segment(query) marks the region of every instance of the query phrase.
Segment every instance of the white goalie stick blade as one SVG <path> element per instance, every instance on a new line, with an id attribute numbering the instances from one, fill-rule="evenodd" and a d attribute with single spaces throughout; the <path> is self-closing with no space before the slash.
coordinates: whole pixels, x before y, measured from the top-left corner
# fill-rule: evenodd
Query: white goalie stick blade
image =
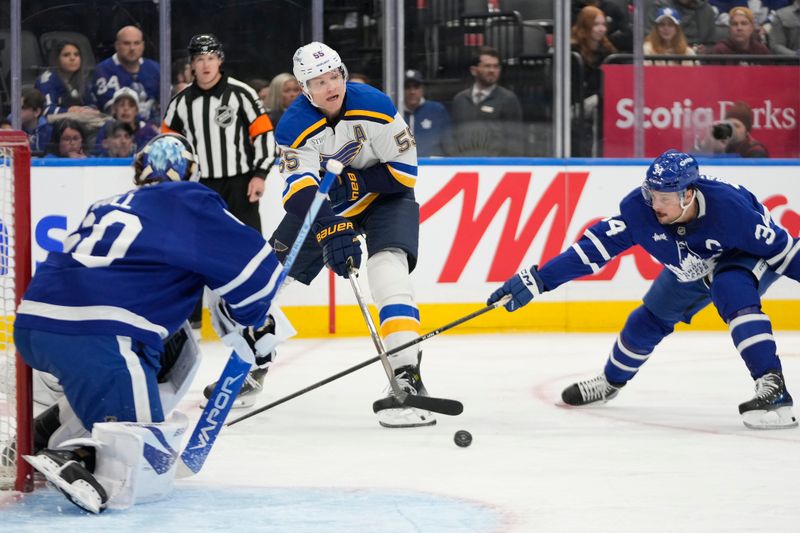
<path id="1" fill-rule="evenodd" d="M 84 510 L 98 515 L 103 509 L 101 496 L 91 484 L 84 480 L 78 479 L 71 483 L 60 476 L 61 470 L 70 464 L 60 466 L 49 457 L 42 455 L 23 455 L 24 459 L 39 472 L 74 504 Z"/>
<path id="2" fill-rule="evenodd" d="M 407 407 L 401 407 L 397 408 L 390 408 L 381 410 L 376 413 L 380 425 L 389 428 L 404 428 L 432 426 L 437 423 L 436 419 L 430 411 Z"/>
<path id="3" fill-rule="evenodd" d="M 748 411 L 742 414 L 743 422 L 745 426 L 751 429 L 763 430 L 776 429 L 784 429 L 798 426 L 798 422 L 792 411 L 791 407 L 786 406 L 771 410 L 756 410 Z"/>

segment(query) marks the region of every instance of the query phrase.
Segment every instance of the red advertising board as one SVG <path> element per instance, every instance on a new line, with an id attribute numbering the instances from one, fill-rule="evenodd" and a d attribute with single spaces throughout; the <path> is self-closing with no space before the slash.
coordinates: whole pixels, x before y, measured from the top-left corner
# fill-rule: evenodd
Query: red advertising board
<path id="1" fill-rule="evenodd" d="M 696 151 L 694 143 L 708 131 L 712 122 L 723 119 L 727 109 L 737 101 L 745 101 L 755 111 L 751 136 L 765 144 L 771 157 L 800 157 L 800 66 L 677 66 L 644 66 L 645 99 L 644 106 L 645 156 L 654 157 L 667 148 L 677 148 L 686 151 Z M 633 67 L 629 65 L 604 65 L 603 135 L 604 157 L 629 157 L 633 155 L 634 134 Z"/>

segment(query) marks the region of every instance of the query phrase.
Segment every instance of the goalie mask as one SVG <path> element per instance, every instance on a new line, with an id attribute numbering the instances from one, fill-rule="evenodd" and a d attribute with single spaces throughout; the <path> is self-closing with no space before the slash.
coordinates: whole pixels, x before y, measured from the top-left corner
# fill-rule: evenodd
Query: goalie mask
<path id="1" fill-rule="evenodd" d="M 341 73 L 344 81 L 346 82 L 348 77 L 348 72 L 339 55 L 336 51 L 323 43 L 317 42 L 313 42 L 299 48 L 295 53 L 293 57 L 293 74 L 299 83 L 304 94 L 312 104 L 318 107 L 312 98 L 308 90 L 307 83 L 310 80 L 325 73 L 337 70 Z"/>
<path id="2" fill-rule="evenodd" d="M 198 159 L 193 147 L 186 138 L 180 135 L 170 133 L 157 136 L 150 140 L 134 159 L 134 167 L 135 171 L 134 180 L 135 184 L 142 185 L 167 181 L 199 181 Z"/>

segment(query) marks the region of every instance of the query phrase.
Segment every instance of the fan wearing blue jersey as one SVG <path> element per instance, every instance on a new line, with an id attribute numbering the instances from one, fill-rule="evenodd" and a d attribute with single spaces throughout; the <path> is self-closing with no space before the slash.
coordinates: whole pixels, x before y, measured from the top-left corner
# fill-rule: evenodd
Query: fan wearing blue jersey
<path id="1" fill-rule="evenodd" d="M 350 261 L 356 269 L 360 266 L 362 252 L 359 236 L 363 234 L 369 256 L 366 262 L 371 294 L 379 312 L 381 334 L 388 350 L 417 337 L 420 332 L 419 314 L 410 277 L 418 256 L 419 206 L 413 193 L 417 174 L 417 156 L 415 140 L 406 123 L 387 95 L 369 85 L 347 82 L 348 72 L 338 53 L 323 43 L 313 42 L 298 49 L 293 58 L 293 72 L 305 97 L 295 99 L 281 119 L 275 136 L 281 151 L 280 169 L 285 182 L 282 202 L 287 213 L 269 241 L 280 258 L 286 256 L 318 187 L 324 165 L 331 158 L 343 163 L 345 168 L 320 210 L 309 236 L 288 276 L 308 285 L 326 265 L 339 276 L 347 277 Z M 432 425 L 436 420 L 429 412 L 400 406 L 389 393 L 373 406 L 382 425 L 392 427 Z M 399 385 L 412 394 L 426 394 L 420 375 L 418 349 L 413 347 L 389 357 Z"/>
<path id="2" fill-rule="evenodd" d="M 755 396 L 739 405 L 744 425 L 753 429 L 778 429 L 799 425 L 792 411 L 793 400 L 786 387 L 769 317 L 761 309 L 761 295 L 781 275 L 800 282 L 800 239 L 794 238 L 772 219 L 767 208 L 746 188 L 701 175 L 696 159 L 684 153 L 671 149 L 655 159 L 648 169 L 642 186 L 628 194 L 620 204 L 620 213 L 596 223 L 571 247 L 540 267 L 535 265 L 514 275 L 488 298 L 490 305 L 507 294 L 513 297 L 504 307 L 513 311 L 527 304 L 535 297 L 573 279 L 596 272 L 616 255 L 638 244 L 665 266 L 643 298 L 643 304 L 632 312 L 611 350 L 603 372 L 595 378 L 575 383 L 563 390 L 562 399 L 567 405 L 580 406 L 609 401 L 633 378 L 661 340 L 671 333 L 678 322 L 688 322 L 698 312 L 712 302 L 727 325 L 734 344 L 755 382 Z"/>
<path id="3" fill-rule="evenodd" d="M 186 320 L 206 286 L 221 298 L 211 313 L 242 326 L 262 325 L 278 308 L 270 309 L 282 268 L 270 246 L 255 230 L 234 219 L 217 193 L 198 183 L 197 158 L 190 143 L 180 135 L 168 134 L 153 138 L 134 159 L 136 189 L 92 204 L 78 229 L 66 238 L 63 252 L 51 252 L 37 270 L 18 309 L 14 330 L 16 347 L 29 366 L 57 377 L 64 391 L 53 435 L 36 436 L 47 447 L 26 458 L 79 507 L 93 512 L 161 498 L 171 491 L 180 436 L 186 429 L 186 417 L 173 410 L 188 387 L 199 363 L 199 353 Z M 259 354 L 269 353 L 274 331 L 262 328 L 256 333 L 250 329 L 243 333 Z M 82 438 L 77 448 L 68 448 L 64 438 L 87 436 L 91 431 L 92 441 Z"/>

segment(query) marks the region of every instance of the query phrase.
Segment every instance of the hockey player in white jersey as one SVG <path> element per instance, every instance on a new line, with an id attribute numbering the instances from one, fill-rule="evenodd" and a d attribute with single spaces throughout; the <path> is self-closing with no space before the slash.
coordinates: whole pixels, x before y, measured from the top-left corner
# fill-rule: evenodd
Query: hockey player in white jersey
<path id="1" fill-rule="evenodd" d="M 573 384 L 563 391 L 562 398 L 567 405 L 581 406 L 611 400 L 633 378 L 661 340 L 671 333 L 678 322 L 689 322 L 695 314 L 712 302 L 727 325 L 734 343 L 755 382 L 755 396 L 739 405 L 744 424 L 751 429 L 778 429 L 799 425 L 792 411 L 793 400 L 786 388 L 769 317 L 762 312 L 760 295 L 781 275 L 800 281 L 800 242 L 772 220 L 769 211 L 745 188 L 700 175 L 698 165 L 693 157 L 675 150 L 669 150 L 654 160 L 640 189 L 632 191 L 620 202 L 620 213 L 596 223 L 570 248 L 541 266 L 522 270 L 491 295 L 487 302 L 493 303 L 509 293 L 513 298 L 505 307 L 511 312 L 525 305 L 535 297 L 568 281 L 597 271 L 615 256 L 637 243 L 665 266 L 644 297 L 643 304 L 632 312 L 612 348 L 603 372 L 595 378 Z"/>
<path id="2" fill-rule="evenodd" d="M 55 419 L 47 419 L 54 427 L 36 424 L 38 454 L 24 457 L 76 505 L 95 514 L 108 507 L 120 508 L 165 497 L 171 492 L 181 437 L 186 428 L 186 417 L 173 409 L 188 388 L 199 362 L 199 354 L 186 319 L 206 286 L 219 296 L 211 318 L 222 316 L 230 324 L 262 326 L 269 312 L 282 268 L 274 252 L 258 232 L 234 219 L 217 193 L 197 183 L 197 159 L 191 144 L 180 135 L 168 134 L 153 138 L 135 158 L 134 190 L 92 204 L 78 229 L 66 238 L 63 252 L 52 252 L 38 268 L 17 311 L 14 334 L 17 349 L 30 367 L 55 375 L 65 392 Z M 270 353 L 272 333 L 250 329 L 244 334 L 257 353 Z"/>
<path id="3" fill-rule="evenodd" d="M 372 297 L 379 310 L 380 332 L 388 351 L 420 335 L 419 314 L 410 277 L 417 261 L 419 221 L 419 206 L 413 193 L 418 169 L 415 140 L 407 125 L 387 95 L 368 85 L 347 82 L 348 73 L 337 52 L 322 43 L 313 42 L 298 49 L 293 58 L 293 71 L 306 98 L 297 98 L 284 114 L 276 129 L 276 138 L 281 150 L 280 170 L 285 181 L 283 203 L 287 214 L 269 241 L 282 260 L 291 246 L 319 184 L 321 170 L 329 158 L 344 163 L 345 168 L 322 208 L 288 277 L 309 285 L 325 265 L 341 276 L 348 277 L 348 260 L 358 269 L 362 254 L 359 235 L 364 235 L 369 256 L 367 267 Z M 388 427 L 407 427 L 435 424 L 435 418 L 426 410 L 401 407 L 390 393 L 373 405 L 381 424 Z M 389 358 L 398 382 L 405 391 L 414 394 L 426 394 L 420 375 L 418 348 L 412 347 Z"/>

